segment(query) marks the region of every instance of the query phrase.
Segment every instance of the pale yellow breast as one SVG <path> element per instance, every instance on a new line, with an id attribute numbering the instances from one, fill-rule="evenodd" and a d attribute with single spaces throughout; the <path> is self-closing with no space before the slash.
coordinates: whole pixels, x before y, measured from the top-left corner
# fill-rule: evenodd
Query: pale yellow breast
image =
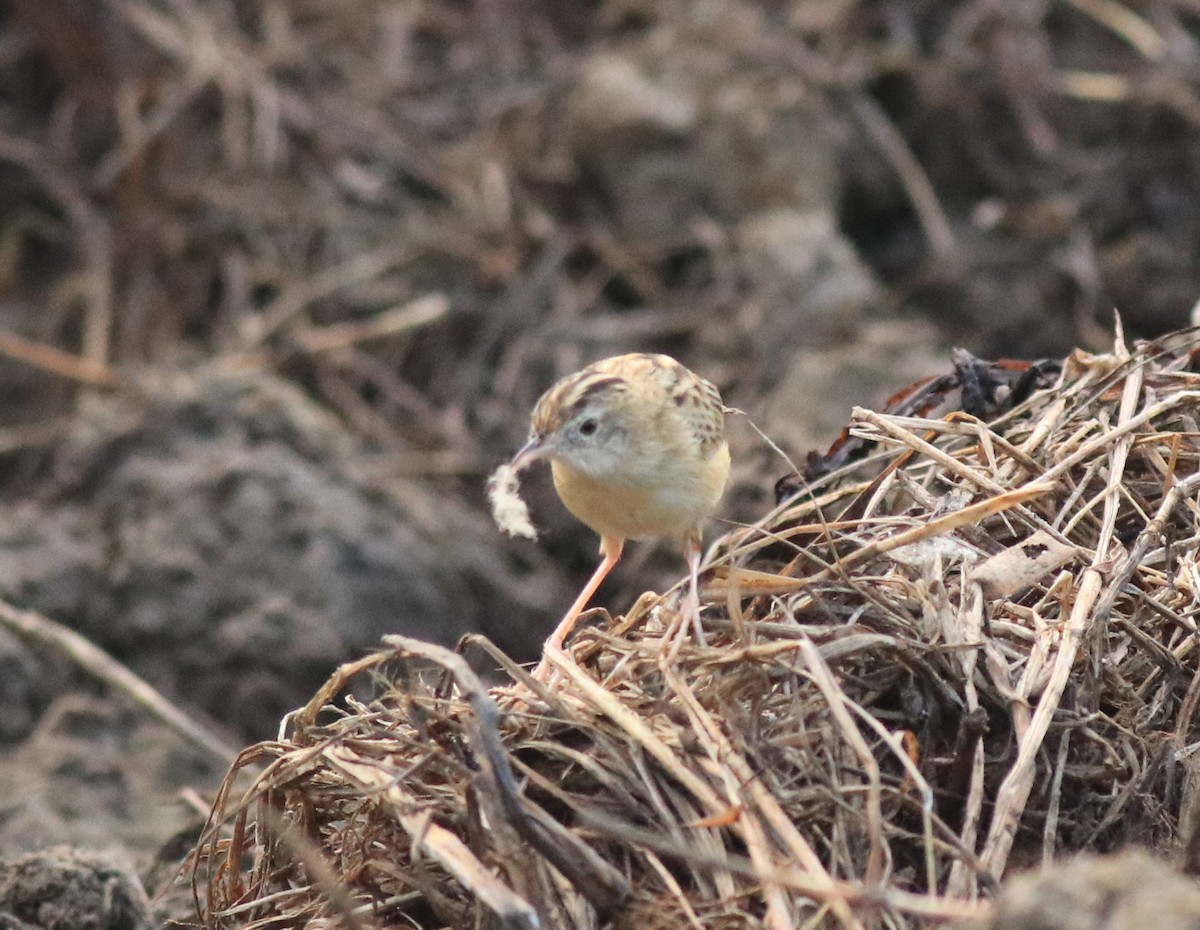
<path id="1" fill-rule="evenodd" d="M 653 474 L 640 473 L 629 480 L 597 479 L 556 459 L 551 462 L 555 486 L 566 507 L 580 520 L 600 535 L 621 539 L 633 539 L 648 536 L 682 537 L 712 512 L 723 493 L 730 467 L 729 446 L 724 442 L 707 457 L 686 455 L 660 461 Z"/>

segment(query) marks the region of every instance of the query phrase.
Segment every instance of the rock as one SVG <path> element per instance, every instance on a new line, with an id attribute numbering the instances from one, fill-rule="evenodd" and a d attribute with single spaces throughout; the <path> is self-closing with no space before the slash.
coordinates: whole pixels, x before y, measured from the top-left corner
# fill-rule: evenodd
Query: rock
<path id="1" fill-rule="evenodd" d="M 514 630 L 501 622 L 506 599 L 483 579 L 485 571 L 499 576 L 498 537 L 482 513 L 467 521 L 431 490 L 410 484 L 397 491 L 370 485 L 357 471 L 370 454 L 333 419 L 284 382 L 266 374 L 212 375 L 166 378 L 141 397 L 101 398 L 88 407 L 51 459 L 52 489 L 40 499 L 0 503 L 0 595 L 69 625 L 111 652 L 183 706 L 201 709 L 249 736 L 272 736 L 284 714 L 304 702 L 335 667 L 394 631 L 451 645 L 465 632 L 485 629 L 493 616 L 510 649 L 538 631 L 533 624 Z"/>
<path id="2" fill-rule="evenodd" d="M 1200 885 L 1176 872 L 1170 865 L 1136 849 L 1109 856 L 1082 856 L 1054 864 L 1042 871 L 1020 875 L 1008 882 L 998 900 L 988 930 L 1142 930 L 1149 925 L 1157 930 L 1200 930 Z"/>
<path id="3" fill-rule="evenodd" d="M 712 48 L 695 49 L 695 54 L 663 54 L 663 48 L 689 40 L 666 30 L 621 53 L 603 52 L 583 61 L 566 102 L 569 148 L 584 174 L 595 182 L 599 196 L 621 232 L 624 246 L 658 248 L 679 238 L 702 221 L 735 222 L 740 218 L 773 208 L 832 209 L 838 197 L 836 157 L 843 140 L 835 134 L 826 101 L 818 94 L 808 92 L 793 78 L 751 69 L 731 71 Z"/>
<path id="4" fill-rule="evenodd" d="M 833 213 L 824 209 L 806 211 L 780 208 L 752 214 L 741 222 L 734 233 L 746 280 L 752 284 L 746 302 L 755 306 L 754 319 L 749 328 L 759 351 L 765 373 L 780 372 L 778 346 L 802 344 L 809 347 L 840 343 L 857 333 L 864 309 L 879 298 L 881 289 L 846 238 L 837 230 Z"/>
<path id="5" fill-rule="evenodd" d="M 146 895 L 132 867 L 115 856 L 67 847 L 58 847 L 0 863 L 0 927 L 15 930 L 141 930 L 152 926 Z"/>
<path id="6" fill-rule="evenodd" d="M 758 424 L 800 460 L 808 451 L 824 451 L 848 421 L 853 405 L 881 409 L 889 396 L 919 379 L 951 370 L 947 354 L 938 348 L 939 336 L 936 327 L 917 319 L 886 319 L 863 321 L 854 338 L 835 346 L 803 346 L 792 351 L 781 369 L 786 372 L 758 409 Z"/>
<path id="7" fill-rule="evenodd" d="M 123 697 L 109 699 L 76 693 L 57 697 L 30 738 L 12 752 L 0 755 L 0 856 L 28 853 L 59 844 L 109 849 L 153 850 L 192 821 L 196 813 L 177 802 L 179 791 L 198 785 L 215 786 L 225 766 L 195 747 Z"/>
<path id="8" fill-rule="evenodd" d="M 612 133 L 645 134 L 647 138 L 658 137 L 667 141 L 685 136 L 698 126 L 699 106 L 691 88 L 654 77 L 628 59 L 613 54 L 601 53 L 587 62 L 580 75 L 574 108 L 582 129 L 597 135 L 608 135 Z"/>

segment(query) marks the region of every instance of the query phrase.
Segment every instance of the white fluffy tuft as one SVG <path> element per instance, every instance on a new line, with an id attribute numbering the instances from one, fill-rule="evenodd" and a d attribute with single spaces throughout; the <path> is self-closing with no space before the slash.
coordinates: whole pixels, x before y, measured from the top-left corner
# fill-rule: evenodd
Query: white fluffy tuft
<path id="1" fill-rule="evenodd" d="M 536 540 L 537 536 L 536 530 L 531 521 L 527 505 L 519 495 L 519 482 L 517 470 L 512 467 L 511 463 L 505 463 L 498 467 L 489 478 L 487 484 L 487 493 L 495 522 L 501 530 L 512 536 Z"/>

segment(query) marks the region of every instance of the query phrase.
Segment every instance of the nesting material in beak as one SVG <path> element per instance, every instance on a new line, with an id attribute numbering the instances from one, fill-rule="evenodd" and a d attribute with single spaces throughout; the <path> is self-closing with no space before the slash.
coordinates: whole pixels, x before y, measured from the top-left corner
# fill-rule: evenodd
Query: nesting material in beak
<path id="1" fill-rule="evenodd" d="M 510 461 L 498 467 L 488 480 L 487 492 L 494 519 L 501 530 L 512 536 L 518 536 L 536 540 L 537 535 L 525 503 L 519 494 L 519 472 L 548 453 L 548 448 L 543 440 L 535 438 L 529 441 Z"/>

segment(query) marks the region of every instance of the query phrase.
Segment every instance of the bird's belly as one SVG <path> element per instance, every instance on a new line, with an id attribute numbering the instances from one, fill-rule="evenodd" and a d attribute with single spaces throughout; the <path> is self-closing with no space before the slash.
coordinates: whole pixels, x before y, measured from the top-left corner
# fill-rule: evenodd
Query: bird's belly
<path id="1" fill-rule="evenodd" d="M 681 537 L 710 513 L 723 492 L 729 469 L 728 450 L 723 447 L 708 460 L 691 469 L 667 466 L 651 481 L 624 483 L 595 477 L 557 461 L 551 462 L 555 486 L 566 507 L 580 520 L 602 536 L 631 539 L 654 535 Z"/>

